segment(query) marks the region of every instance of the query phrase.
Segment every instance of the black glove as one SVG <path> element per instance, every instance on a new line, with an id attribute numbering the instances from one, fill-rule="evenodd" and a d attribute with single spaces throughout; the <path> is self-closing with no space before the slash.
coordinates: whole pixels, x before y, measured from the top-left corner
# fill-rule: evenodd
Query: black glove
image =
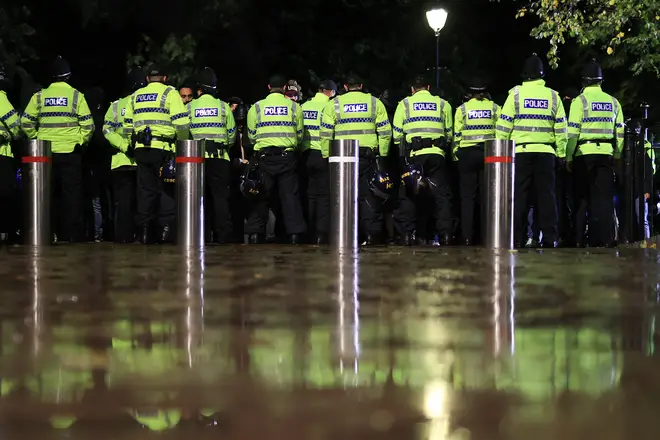
<path id="1" fill-rule="evenodd" d="M 125 154 L 128 158 L 134 159 L 135 157 L 135 148 L 133 144 L 129 145 Z"/>
<path id="2" fill-rule="evenodd" d="M 208 153 L 210 157 L 214 158 L 218 158 L 219 156 L 219 150 L 215 142 L 208 142 L 208 140 L 205 144 L 206 153 Z"/>

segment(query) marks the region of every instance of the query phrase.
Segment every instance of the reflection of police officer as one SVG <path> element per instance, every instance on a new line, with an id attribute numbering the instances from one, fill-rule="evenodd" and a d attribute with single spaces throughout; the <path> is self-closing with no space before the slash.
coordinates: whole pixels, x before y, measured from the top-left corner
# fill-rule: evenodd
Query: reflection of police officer
<path id="1" fill-rule="evenodd" d="M 411 84 L 412 96 L 406 98 L 400 102 L 395 113 L 393 125 L 395 143 L 405 142 L 404 152 L 410 163 L 420 167 L 427 184 L 427 190 L 413 196 L 409 194 L 401 202 L 396 214 L 398 222 L 404 229 L 404 244 L 411 244 L 411 238 L 416 230 L 418 239 L 422 244 L 435 236 L 435 230 L 428 230 L 429 218 L 433 218 L 441 239 L 441 244 L 448 245 L 451 239 L 452 228 L 451 213 L 451 190 L 448 178 L 446 161 L 449 155 L 452 136 L 452 110 L 450 104 L 441 98 L 430 94 L 428 83 L 423 76 L 417 76 Z"/>
<path id="2" fill-rule="evenodd" d="M 359 144 L 359 214 L 362 234 L 366 239 L 366 244 L 377 244 L 382 242 L 383 224 L 383 202 L 375 192 L 370 189 L 370 181 L 377 169 L 377 161 L 381 163 L 388 154 L 392 133 L 391 126 L 384 105 L 376 97 L 362 91 L 363 86 L 361 81 L 355 77 L 349 77 L 344 86 L 346 93 L 333 99 L 324 109 L 321 125 L 320 135 L 329 150 L 329 143 L 332 139 L 341 140 L 357 140 Z"/>
<path id="3" fill-rule="evenodd" d="M 566 144 L 567 140 L 565 112 L 559 94 L 555 91 L 545 86 L 543 62 L 535 53 L 525 61 L 522 74 L 523 84 L 512 89 L 501 111 L 496 128 L 496 138 L 506 140 L 514 140 L 516 145 L 515 201 L 514 205 L 515 217 L 514 221 L 517 247 L 522 245 L 524 219 L 528 212 L 529 195 L 533 190 L 538 211 L 539 225 L 543 235 L 543 247 L 555 247 L 557 238 L 557 207 L 555 193 L 555 171 L 557 159 L 564 160 L 566 153 Z"/>
<path id="4" fill-rule="evenodd" d="M 475 229 L 475 221 L 480 226 L 485 219 L 482 215 L 482 204 L 478 195 L 483 197 L 485 193 L 484 174 L 484 164 L 485 142 L 495 138 L 495 126 L 500 110 L 499 106 L 491 100 L 484 81 L 478 78 L 473 78 L 468 86 L 469 90 L 467 101 L 457 109 L 454 121 L 455 144 L 454 153 L 458 160 L 461 206 L 461 229 L 463 244 L 469 246 L 474 244 L 474 237 L 479 235 Z"/>
<path id="5" fill-rule="evenodd" d="M 582 92 L 571 104 L 569 123 L 569 142 L 567 150 L 567 167 L 575 173 L 576 193 L 578 208 L 575 224 L 576 230 L 576 245 L 584 246 L 584 234 L 588 211 L 589 233 L 590 246 L 610 246 L 614 239 L 613 213 L 614 179 L 614 159 L 619 159 L 623 148 L 624 138 L 623 112 L 617 99 L 602 91 L 601 86 L 603 79 L 602 68 L 593 60 L 584 67 L 582 75 L 584 87 Z"/>
<path id="6" fill-rule="evenodd" d="M 133 149 L 137 167 L 137 220 L 140 230 L 139 240 L 144 244 L 153 241 L 153 232 L 162 202 L 163 183 L 159 175 L 164 163 L 173 155 L 176 138 L 187 139 L 189 132 L 189 121 L 187 109 L 173 87 L 165 85 L 167 77 L 164 70 L 157 66 L 152 66 L 147 72 L 147 86 L 138 90 L 133 94 L 126 111 L 124 122 L 124 129 L 127 134 L 133 134 Z M 166 217 L 171 217 L 175 214 L 171 212 Z"/>
<path id="7" fill-rule="evenodd" d="M 269 95 L 252 106 L 249 111 L 247 121 L 248 135 L 253 145 L 254 152 L 250 162 L 256 162 L 260 170 L 266 197 L 261 197 L 251 203 L 250 214 L 246 227 L 246 233 L 250 235 L 250 243 L 257 243 L 264 239 L 268 217 L 268 195 L 277 187 L 282 210 L 282 215 L 287 233 L 294 244 L 299 243 L 306 229 L 301 206 L 297 168 L 296 150 L 302 141 L 304 128 L 302 108 L 293 101 L 286 98 L 283 93 L 287 82 L 281 75 L 274 75 L 269 82 Z"/>
<path id="8" fill-rule="evenodd" d="M 214 95 L 217 89 L 217 78 L 212 69 L 206 68 L 200 75 L 198 82 L 197 98 L 188 104 L 191 124 L 190 129 L 193 140 L 204 140 L 206 148 L 205 177 L 208 194 L 205 198 L 206 206 L 205 210 L 210 216 L 214 243 L 225 243 L 231 240 L 231 223 L 228 202 L 230 191 L 230 167 L 229 146 L 234 144 L 236 135 L 236 126 L 229 104 L 217 99 Z"/>

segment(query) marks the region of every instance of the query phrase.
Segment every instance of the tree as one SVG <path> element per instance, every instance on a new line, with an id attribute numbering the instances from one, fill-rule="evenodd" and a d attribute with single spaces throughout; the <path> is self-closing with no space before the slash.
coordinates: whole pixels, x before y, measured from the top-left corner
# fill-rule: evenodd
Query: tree
<path id="1" fill-rule="evenodd" d="M 189 33 L 181 37 L 174 34 L 169 34 L 163 43 L 158 42 L 146 35 L 143 35 L 143 41 L 139 44 L 135 54 L 128 54 L 127 59 L 127 68 L 130 69 L 137 66 L 148 67 L 150 63 L 154 62 L 163 66 L 169 70 L 168 77 L 170 82 L 178 85 L 193 75 L 195 68 L 194 61 L 196 53 L 196 41 Z"/>
<path id="2" fill-rule="evenodd" d="M 37 58 L 33 48 L 30 44 L 29 39 L 35 32 L 33 28 L 26 22 L 30 14 L 30 10 L 24 6 L 13 5 L 0 7 L 0 62 L 4 63 L 10 72 L 16 72 L 23 78 L 27 73 L 21 68 L 20 63 Z"/>
<path id="3" fill-rule="evenodd" d="M 547 54 L 550 64 L 555 69 L 559 63 L 559 48 L 571 40 L 589 49 L 590 55 L 602 60 L 609 66 L 628 66 L 635 75 L 647 70 L 660 77 L 660 1 L 656 0 L 525 0 L 525 5 L 518 10 L 516 17 L 520 19 L 534 14 L 540 20 L 540 24 L 532 30 L 531 35 L 538 39 L 547 39 L 551 45 Z"/>

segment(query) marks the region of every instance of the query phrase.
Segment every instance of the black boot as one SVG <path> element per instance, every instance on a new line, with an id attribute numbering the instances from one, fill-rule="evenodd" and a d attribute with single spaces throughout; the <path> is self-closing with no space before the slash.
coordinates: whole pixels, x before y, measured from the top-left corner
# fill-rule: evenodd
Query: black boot
<path id="1" fill-rule="evenodd" d="M 464 239 L 463 241 L 463 245 L 466 246 L 473 246 L 473 240 L 471 239 Z"/>
<path id="2" fill-rule="evenodd" d="M 296 245 L 301 244 L 302 240 L 301 235 L 297 234 L 291 234 L 290 237 L 290 244 Z"/>
<path id="3" fill-rule="evenodd" d="M 413 234 L 406 234 L 402 236 L 400 241 L 402 246 L 412 246 L 413 242 L 414 244 Z"/>
<path id="4" fill-rule="evenodd" d="M 251 234 L 249 237 L 249 244 L 261 244 L 263 241 L 262 236 L 261 238 L 260 234 Z"/>
<path id="5" fill-rule="evenodd" d="M 381 237 L 377 234 L 368 234 L 366 240 L 366 245 L 369 246 L 374 245 L 378 245 L 382 243 Z"/>
<path id="6" fill-rule="evenodd" d="M 173 240 L 172 228 L 168 225 L 165 225 L 162 230 L 161 236 L 160 239 L 160 243 L 171 243 Z"/>
<path id="7" fill-rule="evenodd" d="M 451 245 L 452 240 L 450 234 L 445 233 L 440 235 L 440 245 L 444 246 L 448 246 Z"/>
<path id="8" fill-rule="evenodd" d="M 316 245 L 324 245 L 328 243 L 327 236 L 327 234 L 323 233 L 318 233 L 316 235 L 313 243 Z"/>
<path id="9" fill-rule="evenodd" d="M 140 230 L 138 237 L 139 242 L 143 244 L 151 244 L 150 229 L 148 225 L 143 225 Z"/>
<path id="10" fill-rule="evenodd" d="M 557 244 L 557 242 L 551 241 L 547 241 L 543 240 L 541 244 L 541 247 L 544 249 L 553 249 L 558 247 Z"/>

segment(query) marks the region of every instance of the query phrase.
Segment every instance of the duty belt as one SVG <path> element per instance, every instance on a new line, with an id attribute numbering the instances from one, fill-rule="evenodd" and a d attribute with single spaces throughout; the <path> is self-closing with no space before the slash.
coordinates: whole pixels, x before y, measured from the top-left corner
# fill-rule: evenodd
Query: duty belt
<path id="1" fill-rule="evenodd" d="M 607 144 L 611 146 L 615 141 L 616 140 L 609 138 L 611 139 L 591 139 L 579 140 L 577 145 L 579 146 L 587 144 Z"/>
<path id="2" fill-rule="evenodd" d="M 411 147 L 410 146 L 411 151 L 415 152 L 424 149 L 428 148 L 437 147 L 447 154 L 449 151 L 449 145 L 445 137 L 435 138 L 436 139 L 417 137 L 412 138 L 410 143 Z"/>
<path id="3" fill-rule="evenodd" d="M 205 151 L 213 158 L 219 158 L 224 152 L 227 148 L 226 144 L 207 139 L 205 141 Z"/>
<path id="4" fill-rule="evenodd" d="M 525 142 L 523 143 L 516 143 L 516 147 L 524 147 L 528 145 L 542 145 L 549 146 L 554 149 L 557 149 L 554 143 L 533 142 Z"/>
<path id="5" fill-rule="evenodd" d="M 284 147 L 265 147 L 258 150 L 258 154 L 262 157 L 269 156 L 283 156 L 287 155 L 288 152 L 286 151 Z"/>

